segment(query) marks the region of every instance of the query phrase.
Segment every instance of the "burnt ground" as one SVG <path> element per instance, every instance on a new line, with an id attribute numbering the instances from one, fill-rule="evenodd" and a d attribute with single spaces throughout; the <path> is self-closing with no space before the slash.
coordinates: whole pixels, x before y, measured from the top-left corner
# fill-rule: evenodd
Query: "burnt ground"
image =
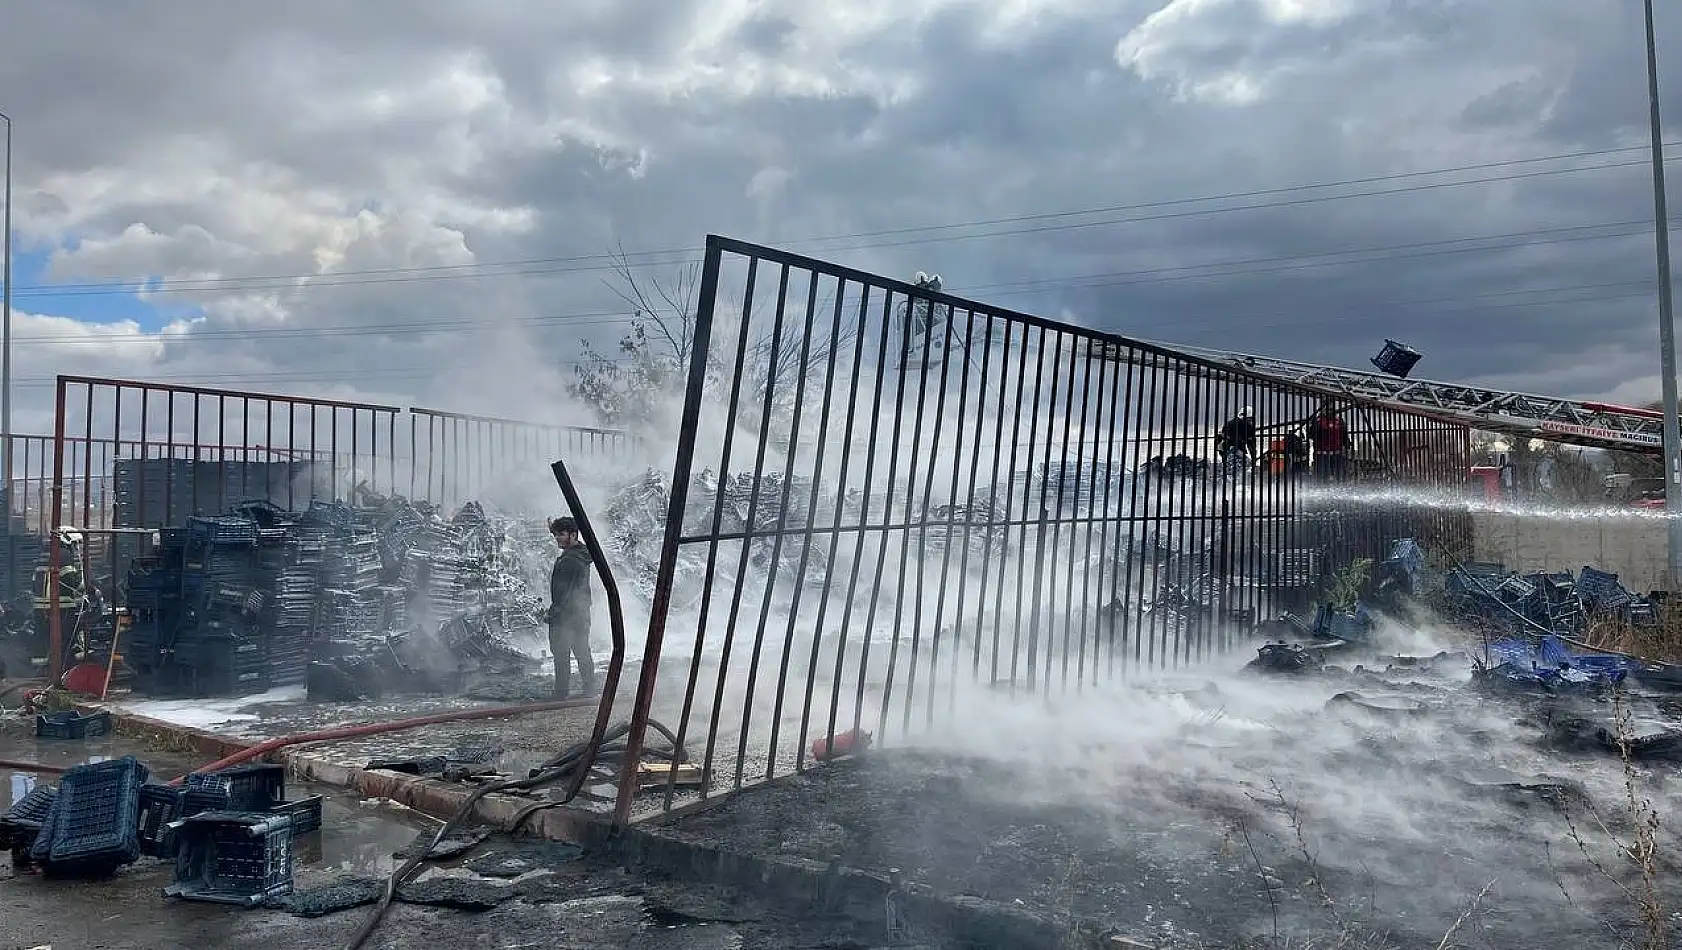
<path id="1" fill-rule="evenodd" d="M 1424 708 L 1416 715 L 1352 714 L 1326 704 L 1349 680 L 1259 683 L 1229 678 L 1199 696 L 1086 699 L 1052 706 L 980 700 L 939 748 L 878 751 L 771 783 L 669 824 L 661 833 L 723 849 L 778 854 L 900 875 L 943 894 L 974 896 L 1084 917 L 1121 934 L 1189 948 L 1238 947 L 1251 940 L 1374 937 L 1378 946 L 1435 949 L 1452 928 L 1451 946 L 1575 950 L 1639 938 L 1636 906 L 1624 888 L 1640 893 L 1640 871 L 1619 855 L 1614 841 L 1633 841 L 1622 762 L 1613 756 L 1548 747 L 1546 721 L 1559 711 L 1477 695 L 1452 682 L 1408 680 L 1357 684 L 1415 698 Z M 1659 899 L 1674 929 L 1682 920 L 1682 841 L 1668 827 L 1678 789 L 1674 763 L 1635 763 L 1631 773 L 1661 817 L 1655 868 Z"/>

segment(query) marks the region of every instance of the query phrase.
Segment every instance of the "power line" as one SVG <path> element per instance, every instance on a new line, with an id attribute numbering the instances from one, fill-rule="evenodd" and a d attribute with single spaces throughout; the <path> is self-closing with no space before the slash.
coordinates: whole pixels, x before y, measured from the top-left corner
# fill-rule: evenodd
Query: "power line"
<path id="1" fill-rule="evenodd" d="M 1612 294 L 1602 294 L 1547 301 L 1516 301 L 1455 309 L 1445 312 L 1460 315 L 1524 308 L 1533 309 L 1644 298 L 1650 295 L 1650 282 L 1629 281 L 1518 290 L 1460 298 L 1437 298 L 1422 300 L 1401 300 L 1371 305 L 1367 308 L 1460 302 L 1529 293 L 1559 292 L 1641 286 L 1645 289 Z M 308 371 L 294 372 L 205 374 L 199 373 L 163 374 L 138 381 L 180 381 L 206 383 L 221 380 L 242 381 L 345 382 L 357 377 L 374 376 L 380 378 L 408 379 L 437 378 L 437 367 L 404 366 L 352 371 Z M 1292 310 L 1276 310 L 1264 312 L 1226 313 L 1212 320 L 1177 318 L 1173 321 L 1175 327 L 1241 323 L 1247 327 L 1259 329 L 1324 325 L 1345 318 L 1331 317 L 1315 321 L 1256 322 L 1267 317 L 1288 316 L 1298 311 Z M 56 385 L 56 377 L 37 377 L 17 380 L 14 384 L 28 388 L 47 388 Z M 632 362 L 630 357 L 601 357 L 603 362 L 620 365 Z M 582 366 L 586 361 L 581 359 L 559 364 L 570 369 Z M 1112 331 L 1128 335 L 1132 332 L 1126 327 Z"/>
<path id="2" fill-rule="evenodd" d="M 1506 250 L 1545 245 L 1612 239 L 1644 235 L 1652 228 L 1649 222 L 1621 222 L 1599 225 L 1589 225 L 1469 238 L 1450 239 L 1304 255 L 1219 262 L 1090 275 L 1065 279 L 1061 286 L 1096 287 L 1267 274 L 1343 265 L 1371 263 L 1436 256 Z M 1278 263 L 1274 266 L 1220 270 L 1186 274 L 1181 271 L 1217 266 L 1234 267 Z M 1491 241 L 1509 238 L 1500 243 L 1468 248 L 1448 246 L 1479 241 Z M 1623 230 L 1603 234 L 1582 234 L 1577 232 L 1617 227 Z M 1006 296 L 1021 293 L 1043 293 L 1051 287 L 993 295 Z M 1383 256 L 1349 259 L 1331 259 L 1355 254 L 1379 254 Z M 974 295 L 986 291 L 987 287 L 965 289 L 965 294 Z M 1000 288 L 1018 287 L 1018 282 L 991 285 Z"/>
<path id="3" fill-rule="evenodd" d="M 1645 159 L 1575 166 L 1355 192 L 1129 217 L 1118 220 L 1086 221 L 936 236 L 931 233 L 1049 221 L 1299 193 L 1313 190 L 1416 179 L 1424 177 L 1639 151 L 1633 147 L 1578 152 L 1361 178 L 1147 202 L 798 239 L 780 242 L 788 247 L 854 241 L 825 251 L 855 250 L 992 238 L 1053 231 L 1076 230 L 1305 205 L 1359 198 L 1377 197 L 1649 164 Z M 696 247 L 607 254 L 328 273 L 211 278 L 158 284 L 146 278 L 82 284 L 42 285 L 20 288 L 13 296 L 84 296 L 279 290 L 296 291 L 337 287 L 452 279 L 543 276 L 696 263 Z M 904 240 L 866 240 L 858 239 L 904 237 L 924 234 Z M 493 273 L 492 268 L 521 268 Z"/>
<path id="4" fill-rule="evenodd" d="M 355 325 L 317 327 L 193 330 L 187 333 L 151 332 L 126 335 L 103 335 L 71 334 L 55 336 L 28 336 L 14 338 L 14 345 L 114 345 L 144 343 L 180 344 L 199 341 L 208 342 L 243 339 L 283 341 L 287 339 L 420 334 L 449 330 L 487 332 L 511 325 L 544 326 L 564 323 L 574 326 L 627 324 L 633 321 L 621 311 L 590 311 L 503 320 L 494 323 L 457 319 L 428 321 L 418 320 L 399 324 Z"/>
<path id="5" fill-rule="evenodd" d="M 95 336 L 79 335 L 22 337 L 13 341 L 15 345 L 95 346 L 161 343 L 170 345 L 233 340 L 259 340 L 280 342 L 287 340 L 412 334 L 422 335 L 440 332 L 482 332 L 513 324 L 534 327 L 631 325 L 636 318 L 610 311 L 595 311 L 524 318 L 493 324 L 464 320 L 412 321 L 402 324 L 364 325 L 313 328 L 225 330 L 196 331 L 189 334 L 151 333 L 126 336 Z M 1467 299 L 1603 288 L 1613 286 L 1648 288 L 1640 292 L 1608 298 L 1594 297 L 1558 302 L 1577 302 L 1642 296 L 1650 292 L 1650 281 L 1569 285 L 1555 288 L 1521 289 L 1475 295 L 1424 300 L 1360 303 L 1361 310 L 1390 306 L 1459 302 Z M 1372 263 L 1404 257 L 1433 256 L 1426 253 L 1358 261 L 1310 262 L 1260 271 L 1238 272 L 1244 274 L 1290 271 L 1342 263 Z M 1074 285 L 1091 287 L 1229 276 L 1219 274 L 1194 274 Z M 1494 250 L 1559 242 L 1555 241 L 1534 241 L 1477 250 Z M 1041 293 L 1053 288 L 1003 292 L 991 296 L 1009 296 L 1022 293 Z M 1530 306 L 1549 305 L 1550 301 L 1524 301 L 1520 305 Z M 1279 313 L 1299 312 L 1300 307 Z"/>
<path id="6" fill-rule="evenodd" d="M 1087 288 L 1287 272 L 1320 267 L 1395 261 L 1399 259 L 1506 250 L 1541 245 L 1645 235 L 1649 225 L 1644 222 L 1628 221 L 1463 237 L 1288 256 L 1243 259 L 1055 278 L 1039 278 L 960 289 L 968 296 L 1008 296 L 1043 293 L 1075 287 Z M 180 343 L 198 340 L 283 339 L 342 337 L 483 329 L 513 323 L 523 325 L 626 325 L 633 321 L 621 311 L 590 311 L 513 319 L 493 324 L 461 319 L 313 328 L 208 329 L 181 334 L 163 332 L 110 337 L 75 334 L 19 337 L 13 341 L 18 345 L 94 345 L 147 342 Z M 1502 241 L 1477 247 L 1459 247 L 1468 243 Z M 1623 229 L 1609 234 L 1586 233 L 1610 228 Z M 1348 259 L 1352 255 L 1384 255 Z"/>

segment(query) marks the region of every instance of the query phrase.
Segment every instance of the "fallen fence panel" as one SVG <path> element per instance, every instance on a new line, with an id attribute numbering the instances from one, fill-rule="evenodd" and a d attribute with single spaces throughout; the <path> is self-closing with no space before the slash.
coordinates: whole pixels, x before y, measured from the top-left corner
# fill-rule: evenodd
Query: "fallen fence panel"
<path id="1" fill-rule="evenodd" d="M 1367 490 L 1412 473 L 1417 481 L 1456 485 L 1465 472 L 1431 471 L 1394 447 L 1406 439 L 1464 439 L 1466 430 L 1397 412 L 1328 403 L 1320 394 L 1195 357 L 759 246 L 709 237 L 665 530 L 627 760 L 634 763 L 651 719 L 670 726 L 682 747 L 699 750 L 707 783 L 696 792 L 668 783 L 647 807 L 669 810 L 807 766 L 851 743 L 892 741 L 950 718 L 975 691 L 1058 693 L 1207 659 L 1230 649 L 1257 619 L 1313 596 L 1331 564 L 1373 553 L 1430 527 L 1411 501 Z M 630 821 L 642 780 L 626 767 L 615 817 Z"/>

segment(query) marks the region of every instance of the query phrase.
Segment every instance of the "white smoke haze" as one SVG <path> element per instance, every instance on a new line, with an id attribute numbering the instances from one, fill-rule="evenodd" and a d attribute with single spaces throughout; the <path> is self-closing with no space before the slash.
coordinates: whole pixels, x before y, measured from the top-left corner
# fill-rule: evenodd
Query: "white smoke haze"
<path id="1" fill-rule="evenodd" d="M 791 772 L 813 739 L 858 726 L 894 755 L 963 756 L 998 765 L 1010 781 L 965 792 L 1023 809 L 1076 809 L 1093 837 L 1121 841 L 1141 822 L 1175 828 L 1187 860 L 1229 863 L 1248 880 L 1250 858 L 1218 851 L 1239 818 L 1261 836 L 1265 864 L 1302 892 L 1289 811 L 1296 810 L 1324 878 L 1354 907 L 1375 892 L 1369 916 L 1439 933 L 1487 881 L 1499 880 L 1488 902 L 1571 934 L 1597 934 L 1590 916 L 1619 909 L 1553 810 L 1521 810 L 1461 780 L 1475 770 L 1569 774 L 1615 831 L 1624 778 L 1616 760 L 1558 757 L 1535 749 L 1536 726 L 1518 724 L 1514 707 L 1470 694 L 1460 669 L 1416 691 L 1361 682 L 1281 682 L 1234 675 L 1253 654 L 1239 627 L 1155 604 L 1166 582 L 1191 584 L 1210 571 L 1202 553 L 1216 541 L 1205 517 L 1224 503 L 1253 514 L 1233 543 L 1255 549 L 1282 497 L 1216 477 L 1176 483 L 1139 474 L 1152 456 L 1212 456 L 1211 431 L 1240 405 L 1255 405 L 1263 425 L 1305 416 L 1312 403 L 1211 384 L 1189 403 L 1173 395 L 1198 387 L 1165 371 L 1069 362 L 1067 346 L 948 350 L 949 376 L 895 365 L 891 324 L 886 366 L 879 296 L 861 333 L 853 307 L 840 336 L 821 318 L 807 348 L 825 357 L 801 389 L 798 368 L 780 373 L 764 347 L 749 352 L 737 401 L 730 401 L 740 326 L 721 305 L 694 432 L 681 432 L 682 392 L 651 396 L 650 420 L 606 453 L 578 444 L 566 427 L 598 425 L 514 314 L 494 317 L 426 388 L 426 407 L 510 422 L 397 418 L 396 445 L 385 421 L 342 421 L 330 478 L 341 497 L 358 484 L 456 506 L 469 500 L 535 520 L 565 512 L 548 465 L 563 457 L 603 542 L 626 609 L 626 690 L 634 684 L 650 622 L 650 596 L 667 513 L 658 503 L 625 517 L 626 490 L 653 477 L 664 500 L 681 438 L 696 445 L 685 533 L 724 538 L 681 545 L 652 715 L 682 733 L 692 756 L 711 755 L 713 791 Z M 1293 504 L 1480 510 L 1474 498 L 1422 488 L 1325 490 L 1303 486 Z M 1347 721 L 1324 707 L 1347 688 L 1425 696 L 1429 713 L 1395 721 Z M 266 427 L 257 410 L 227 408 L 226 441 L 299 455 L 303 418 Z M 1384 622 L 1377 635 L 1396 652 L 1424 655 L 1465 646 L 1454 631 Z M 155 403 L 145 410 L 147 442 L 217 442 L 204 421 L 166 420 Z M 1597 821 L 1579 816 L 1577 827 L 1597 861 L 1619 863 Z M 1278 607 L 1262 588 L 1214 598 L 1269 617 Z M 593 598 L 593 652 L 608 655 L 606 597 Z M 142 414 L 128 408 L 106 437 L 139 439 Z M 788 534 L 739 540 L 742 529 L 778 526 L 787 485 Z M 1679 804 L 1674 790 L 1641 783 L 1663 814 Z M 805 319 L 807 286 L 791 280 L 789 314 Z M 749 347 L 775 311 L 755 300 Z M 1043 508 L 1054 516 L 1042 548 L 1033 524 Z M 1561 908 L 1560 878 L 1587 909 Z M 947 504 L 991 509 L 955 512 L 957 527 L 941 526 Z M 325 493 L 317 472 L 295 494 Z M 1306 920 L 1318 911 L 1299 897 L 1291 913 Z M 1158 682 L 1165 666 L 1193 689 Z M 353 433 L 365 458 L 344 458 Z M 1288 803 L 1269 805 L 1275 781 Z"/>
<path id="2" fill-rule="evenodd" d="M 1142 822 L 1172 829 L 1176 860 L 1216 864 L 1257 889 L 1279 879 L 1285 930 L 1328 926 L 1313 889 L 1337 890 L 1338 912 L 1409 936 L 1443 931 L 1487 883 L 1486 913 L 1530 922 L 1493 933 L 1554 934 L 1569 942 L 1605 935 L 1600 919 L 1627 923 L 1634 910 L 1589 861 L 1624 870 L 1608 830 L 1622 836 L 1623 766 L 1614 758 L 1549 753 L 1520 705 L 1472 693 L 1462 665 L 1389 678 L 1282 681 L 1236 675 L 1254 651 L 1238 629 L 1152 605 L 1164 579 L 1184 576 L 1172 553 L 1200 551 L 1213 540 L 1194 518 L 1226 502 L 1265 513 L 1266 493 L 1209 478 L 1185 487 L 1142 484 L 1136 470 L 1154 454 L 1210 455 L 1206 426 L 1156 423 L 1150 439 L 1111 443 L 1107 424 L 1072 422 L 1048 396 L 1016 398 L 1017 370 L 967 374 L 970 396 L 984 378 L 990 406 L 1023 407 L 1020 427 L 957 405 L 956 380 L 939 407 L 939 386 L 853 362 L 843 351 L 829 384 L 830 412 L 821 440 L 822 375 L 804 398 L 798 432 L 792 426 L 792 400 L 773 392 L 770 436 L 760 439 L 765 391 L 744 383 L 731 424 L 730 373 L 713 373 L 700 404 L 691 492 L 654 698 L 653 717 L 681 732 L 689 754 L 712 765 L 711 792 L 791 773 L 813 740 L 857 726 L 911 766 L 935 769 L 954 756 L 996 764 L 1011 781 L 965 791 L 1004 807 L 1078 813 L 1093 837 L 1126 848 Z M 571 466 L 600 532 L 616 492 L 653 474 L 667 488 L 681 408 L 675 396 L 625 457 L 580 460 Z M 658 505 L 642 512 L 634 558 L 616 546 L 610 560 L 626 600 L 633 662 L 646 626 L 648 579 L 666 514 Z M 1304 489 L 1294 504 L 1477 510 L 1477 500 L 1429 489 Z M 1033 533 L 1017 524 L 989 549 L 979 527 L 924 526 L 941 506 L 991 501 L 997 519 L 1032 520 L 1043 504 L 1061 520 L 1041 557 Z M 1382 619 L 1375 636 L 1392 653 L 1421 656 L 1468 646 L 1457 631 Z M 1328 700 L 1347 689 L 1419 698 L 1426 713 L 1393 719 L 1327 709 Z M 1581 795 L 1565 814 L 1540 801 L 1517 805 L 1498 784 L 1560 774 Z M 552 481 L 510 474 L 501 485 L 511 502 L 557 509 Z M 1044 476 L 1080 460 L 1080 488 L 1044 490 Z M 1230 848 L 1239 822 L 1254 835 L 1263 870 Z M 1663 812 L 1682 802 L 1643 772 L 1639 789 Z M 757 500 L 749 478 L 717 509 L 717 489 L 759 471 Z M 1240 596 L 1263 617 L 1277 606 L 1259 589 Z M 580 417 L 558 397 L 546 424 Z M 1109 621 L 1094 609 L 1117 598 L 1129 606 Z M 646 796 L 638 813 L 660 808 L 660 796 Z M 1195 916 L 1167 926 L 1194 933 Z M 744 546 L 750 506 L 757 534 Z"/>

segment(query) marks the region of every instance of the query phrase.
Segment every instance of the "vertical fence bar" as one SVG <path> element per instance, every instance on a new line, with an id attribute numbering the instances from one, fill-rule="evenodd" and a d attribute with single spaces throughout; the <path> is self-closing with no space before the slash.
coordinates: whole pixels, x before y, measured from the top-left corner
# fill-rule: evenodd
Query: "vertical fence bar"
<path id="1" fill-rule="evenodd" d="M 784 329 L 791 268 L 785 264 L 780 271 L 775 314 L 765 377 L 763 403 L 759 419 L 760 433 L 748 513 L 748 536 L 744 538 L 738 578 L 745 575 L 752 549 L 752 536 L 759 526 L 755 516 L 764 488 L 763 477 L 780 369 L 779 359 L 784 340 Z M 748 665 L 733 783 L 738 790 L 742 785 L 753 720 L 753 702 L 782 548 L 783 532 L 774 529 L 763 595 Z M 798 443 L 798 415 L 803 389 L 797 389 L 795 417 L 778 509 L 786 512 L 793 464 Z M 803 340 L 802 368 L 809 353 L 810 319 L 809 313 Z M 739 584 L 736 589 L 738 599 L 733 602 L 730 625 L 734 628 L 741 589 Z M 776 750 L 773 744 L 767 758 L 775 763 Z"/>
<path id="2" fill-rule="evenodd" d="M 676 450 L 666 531 L 663 541 L 646 642 L 634 708 L 626 738 L 626 749 L 614 807 L 614 823 L 621 827 L 628 822 L 638 781 L 637 769 L 646 734 L 658 670 L 685 512 L 694 452 L 694 434 L 698 426 L 701 400 L 706 380 L 707 362 L 704 358 L 691 359 L 679 431 L 691 434 L 690 438 L 680 440 Z M 707 354 L 710 343 L 722 250 L 709 241 L 703 265 L 692 338 L 695 354 Z"/>
<path id="3" fill-rule="evenodd" d="M 894 406 L 890 430 L 888 466 L 884 482 L 883 519 L 875 559 L 875 567 L 865 619 L 865 633 L 853 706 L 852 729 L 862 729 L 865 703 L 870 679 L 870 650 L 883 584 L 891 542 L 897 488 L 900 479 L 899 464 L 901 453 L 905 404 L 905 381 L 903 373 L 897 373 L 894 384 Z M 892 294 L 885 301 L 882 329 L 884 346 L 881 370 L 885 375 L 888 368 L 886 349 L 895 311 Z M 901 321 L 901 337 L 897 352 L 902 363 L 910 342 L 910 320 Z M 885 728 L 885 716 L 879 730 Z M 910 294 L 901 296 L 909 301 Z M 867 481 L 866 493 L 871 489 Z M 897 629 L 891 635 L 897 637 Z"/>
<path id="4" fill-rule="evenodd" d="M 770 750 L 763 778 L 768 782 L 776 773 L 785 695 L 801 596 L 807 585 L 806 576 L 811 544 L 811 530 L 820 486 L 821 464 L 807 491 L 806 511 L 799 523 L 807 529 L 802 534 L 801 552 L 794 576 L 794 591 L 787 611 L 788 621 L 782 640 L 768 745 Z M 801 439 L 801 425 L 812 354 L 812 335 L 817 324 L 819 272 L 812 270 L 809 275 L 802 334 L 788 448 L 783 476 L 781 511 L 788 511 Z M 818 447 L 815 456 L 821 461 L 824 436 L 826 431 L 833 361 L 829 360 L 825 375 L 823 400 L 819 415 Z M 774 589 L 772 582 L 768 579 L 759 622 L 762 629 L 768 624 Z M 780 563 L 784 533 L 779 530 L 772 559 L 773 573 Z M 842 295 L 839 286 L 835 295 L 838 305 Z M 745 759 L 746 748 L 739 751 L 739 759 Z M 836 345 L 832 337 L 830 344 L 831 356 Z M 797 746 L 795 757 L 797 763 L 801 756 Z"/>
<path id="5" fill-rule="evenodd" d="M 932 299 L 927 301 L 929 320 L 922 345 L 921 380 L 918 410 L 918 428 L 921 428 L 931 352 L 936 325 L 942 328 L 940 372 L 935 404 L 933 426 L 927 444 L 917 435 L 912 439 L 915 446 L 927 446 L 928 456 L 919 513 L 913 516 L 917 524 L 917 570 L 908 671 L 906 681 L 902 732 L 909 734 L 917 684 L 918 663 L 922 660 L 923 624 L 928 556 L 927 533 L 941 453 L 950 365 L 951 328 L 955 314 L 951 305 L 946 305 L 944 319 L 939 318 L 940 306 Z M 930 658 L 931 666 L 928 687 L 931 703 L 933 698 L 933 651 L 938 642 L 938 626 L 933 633 Z M 944 595 L 945 575 L 943 570 L 937 580 L 937 607 Z M 904 573 L 903 559 L 908 551 L 910 535 L 908 530 L 902 543 L 902 578 Z M 955 461 L 962 443 L 952 450 Z"/>
<path id="6" fill-rule="evenodd" d="M 933 446 L 925 446 L 923 429 L 928 381 L 930 347 L 924 339 L 917 358 L 918 378 L 909 457 L 905 477 L 905 511 L 902 520 L 906 527 L 899 531 L 899 547 L 889 652 L 878 717 L 878 732 L 885 736 L 888 728 L 888 715 L 900 659 L 903 623 L 905 616 L 905 591 L 911 548 L 912 524 L 926 520 L 915 512 L 918 501 L 918 462 L 926 453 L 929 457 L 929 471 L 934 469 L 934 456 L 938 450 L 938 438 Z M 905 344 L 901 351 L 898 375 L 898 390 L 903 398 L 913 335 L 914 315 L 921 299 L 908 295 L 903 319 Z M 930 333 L 935 319 L 934 306 L 931 300 L 928 304 Z M 896 409 L 896 423 L 903 410 L 903 400 Z M 914 618 L 912 635 L 914 644 L 917 633 Z M 910 709 L 906 707 L 906 722 L 908 726 Z M 922 500 L 926 511 L 926 494 Z"/>
<path id="7" fill-rule="evenodd" d="M 1004 627 L 1004 594 L 1012 528 L 1012 513 L 1014 498 L 1014 475 L 1020 439 L 1021 416 L 1026 375 L 1027 327 L 1022 326 L 1016 340 L 1017 352 L 1014 398 L 1009 400 L 1011 419 L 1008 459 L 1002 472 L 998 463 L 1005 455 L 1003 402 L 995 431 L 988 518 L 999 526 L 998 558 L 991 556 L 991 538 L 989 556 L 984 558 L 981 579 L 982 599 L 987 596 L 987 568 L 996 562 L 998 569 L 993 581 L 994 610 L 990 648 L 989 682 L 996 684 L 999 678 Z M 1000 362 L 1005 371 L 1001 376 L 1001 392 L 1006 392 L 1010 383 L 1011 330 L 1015 325 L 1007 320 Z M 1005 505 L 1001 514 L 998 509 L 998 499 L 1002 487 Z M 1012 659 L 1011 692 L 1015 689 L 1014 663 Z"/>
<path id="8" fill-rule="evenodd" d="M 866 451 L 854 548 L 840 622 L 830 708 L 824 737 L 836 737 L 841 705 L 841 694 L 846 666 L 847 641 L 870 527 L 877 449 L 889 344 L 888 328 L 890 324 L 894 297 L 892 290 L 884 290 L 881 305 L 881 328 L 879 332 Z M 861 642 L 859 662 L 860 691 L 861 695 L 868 665 L 870 640 L 868 626 Z M 865 338 L 866 323 L 861 319 L 860 344 Z M 854 728 L 859 726 L 855 715 Z"/>
<path id="9" fill-rule="evenodd" d="M 729 591 L 730 604 L 720 656 L 705 759 L 704 772 L 710 775 L 713 771 L 725 694 L 729 684 L 730 662 L 744 594 L 744 579 L 748 573 L 754 542 L 758 535 L 758 522 L 768 441 L 762 428 L 754 448 L 754 461 L 749 482 L 749 496 L 734 582 Z M 770 352 L 766 371 L 764 401 L 758 420 L 760 427 L 769 423 L 775 389 L 773 376 L 782 335 L 781 317 L 779 317 L 769 342 Z M 786 296 L 789 267 L 785 264 L 779 270 L 777 303 L 775 309 L 781 314 Z M 750 352 L 745 338 L 737 353 L 737 372 L 742 374 Z M 739 757 L 734 764 L 732 785 L 739 790 L 743 779 L 742 763 Z M 745 299 L 743 309 L 743 327 L 749 327 L 753 300 L 751 295 Z M 718 491 L 723 492 L 727 489 L 721 484 Z M 744 720 L 752 718 L 744 713 Z"/>
<path id="10" fill-rule="evenodd" d="M 1088 628 L 1091 627 L 1090 661 L 1094 684 L 1099 680 L 1098 673 L 1102 648 L 1099 621 L 1100 598 L 1108 566 L 1103 556 L 1109 525 L 1109 468 L 1102 460 L 1099 433 L 1106 430 L 1106 383 L 1110 375 L 1110 361 L 1096 359 L 1088 339 L 1085 346 L 1080 347 L 1086 383 L 1083 387 L 1081 455 L 1084 459 L 1086 445 L 1090 440 L 1092 459 L 1086 467 L 1085 508 L 1087 520 L 1081 533 L 1082 538 L 1079 659 L 1076 677 L 1076 691 L 1085 688 L 1088 660 Z M 1096 405 L 1090 401 L 1094 387 L 1092 376 L 1093 362 L 1097 362 Z M 1094 541 L 1100 554 L 1094 570 Z M 1090 420 L 1087 411 L 1089 406 L 1092 410 Z M 1105 483 L 1100 489 L 1100 476 Z"/>
<path id="11" fill-rule="evenodd" d="M 818 500 L 822 490 L 835 376 L 842 341 L 847 279 L 839 278 L 834 296 L 834 308 L 826 362 L 824 392 L 811 478 L 811 501 L 808 507 L 807 524 L 813 528 L 806 533 L 802 549 L 800 575 L 803 579 L 814 534 Z M 828 537 L 826 562 L 823 571 L 823 590 L 814 619 L 806 673 L 806 688 L 802 703 L 795 764 L 795 770 L 803 772 L 814 698 L 817 693 L 817 678 L 824 633 L 824 622 L 831 599 L 829 592 L 840 542 L 839 536 L 833 532 Z M 840 451 L 839 471 L 837 475 L 832 528 L 838 529 L 843 520 L 856 400 L 846 399 L 847 409 Z M 859 325 L 853 341 L 861 341 L 868 304 L 868 284 L 860 287 Z M 845 394 L 857 393 L 862 360 L 855 352 L 850 358 L 853 364 L 851 384 Z M 803 581 L 789 610 L 789 627 L 791 637 L 798 617 L 799 597 L 805 586 Z M 845 647 L 845 630 L 837 637 Z M 786 685 L 779 682 L 779 697 Z"/>
<path id="12" fill-rule="evenodd" d="M 930 682 L 924 724 L 935 722 L 937 689 L 934 680 L 940 667 L 940 652 L 943 641 L 952 658 L 947 676 L 947 693 L 949 704 L 955 704 L 961 654 L 958 636 L 963 626 L 961 613 L 966 585 L 973 510 L 974 488 L 965 497 L 961 506 L 959 490 L 965 469 L 965 449 L 971 378 L 975 377 L 976 405 L 974 413 L 978 426 L 967 447 L 971 457 L 969 468 L 972 487 L 980 444 L 979 422 L 984 418 L 987 354 L 984 349 L 981 373 L 960 372 L 959 393 L 953 428 L 956 434 L 952 451 L 951 479 L 946 492 L 946 518 L 942 535 L 941 558 L 930 654 Z M 953 569 L 952 553 L 955 545 L 959 550 L 957 593 L 958 609 L 954 611 L 951 634 L 947 634 L 945 625 L 948 587 Z M 970 307 L 966 312 L 962 355 L 966 370 L 970 368 L 970 348 L 975 338 L 976 311 Z M 944 360 L 952 360 L 949 333 Z M 964 517 L 960 541 L 957 521 L 960 511 Z"/>

